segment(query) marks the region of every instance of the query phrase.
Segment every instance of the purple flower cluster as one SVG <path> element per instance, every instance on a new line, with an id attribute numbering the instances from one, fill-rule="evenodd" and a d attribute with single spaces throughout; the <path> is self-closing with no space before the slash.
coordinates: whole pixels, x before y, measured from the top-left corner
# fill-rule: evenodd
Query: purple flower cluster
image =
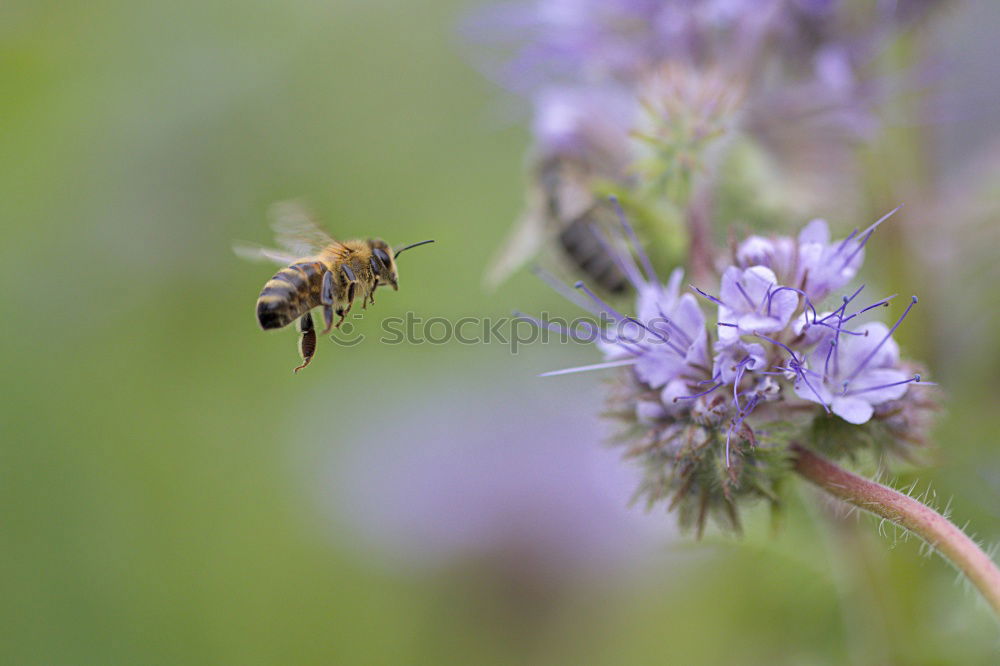
<path id="1" fill-rule="evenodd" d="M 576 117 L 585 125 L 595 121 L 634 125 L 646 94 L 646 82 L 666 66 L 702 73 L 716 71 L 748 93 L 742 124 L 747 130 L 771 141 L 780 129 L 808 123 L 819 134 L 833 132 L 838 138 L 866 136 L 874 125 L 872 106 L 879 98 L 877 87 L 862 75 L 891 27 L 917 13 L 925 3 L 899 2 L 892 9 L 880 7 L 861 17 L 851 14 L 858 9 L 841 0 L 593 0 L 538 0 L 495 7 L 479 14 L 468 27 L 481 55 L 491 44 L 499 52 L 484 58 L 484 69 L 503 84 L 535 100 L 537 140 L 543 151 L 548 144 L 545 119 L 570 96 L 585 101 Z M 590 103 L 602 98 L 617 99 L 615 112 Z"/>
<path id="2" fill-rule="evenodd" d="M 892 326 L 864 319 L 867 312 L 888 306 L 892 297 L 864 303 L 864 285 L 842 296 L 836 308 L 821 310 L 819 306 L 850 283 L 862 265 L 865 244 L 888 215 L 867 229 L 833 241 L 823 220 L 811 221 L 796 238 L 750 236 L 736 247 L 734 264 L 724 270 L 716 294 L 694 287 L 682 294 L 682 270 L 675 270 L 665 285 L 660 283 L 641 247 L 632 242 L 630 249 L 615 253 L 619 266 L 632 282 L 637 295 L 636 316 L 623 315 L 579 282 L 573 299 L 617 324 L 605 330 L 597 344 L 607 363 L 550 374 L 605 367 L 626 366 L 612 409 L 631 430 L 632 454 L 642 457 L 653 479 L 644 488 L 650 502 L 672 491 L 675 505 L 697 488 L 702 508 L 693 511 L 699 528 L 712 501 L 712 488 L 719 489 L 718 504 L 733 512 L 734 497 L 745 492 L 768 498 L 767 482 L 748 480 L 747 474 L 774 478 L 780 470 L 764 470 L 766 455 L 784 448 L 792 438 L 832 419 L 858 427 L 884 421 L 879 432 L 896 440 L 915 441 L 919 434 L 905 431 L 908 423 L 925 422 L 912 416 L 927 404 L 914 387 L 928 384 L 902 362 L 893 335 L 916 303 L 915 297 Z M 701 305 L 715 309 L 714 328 Z M 712 482 L 704 475 L 712 468 L 722 476 Z M 622 222 L 631 240 L 636 239 L 622 213 Z M 774 435 L 781 428 L 786 439 Z"/>
<path id="3" fill-rule="evenodd" d="M 759 68 L 758 60 L 775 54 L 787 60 L 787 67 L 808 70 L 810 75 L 843 85 L 853 64 L 844 17 L 847 3 L 837 0 L 822 2 L 799 2 L 792 0 L 539 0 L 497 7 L 480 15 L 472 27 L 475 38 L 484 43 L 494 43 L 507 50 L 514 46 L 514 58 L 505 57 L 490 69 L 499 79 L 514 89 L 531 92 L 554 83 L 634 82 L 648 70 L 670 60 L 698 66 L 725 63 L 731 69 Z"/>
<path id="4" fill-rule="evenodd" d="M 851 172 L 852 146 L 876 127 L 874 109 L 884 92 L 869 67 L 900 26 L 930 8 L 927 2 L 855 3 L 844 0 L 532 0 L 488 11 L 474 27 L 479 42 L 493 41 L 505 54 L 486 66 L 501 82 L 534 101 L 534 181 L 525 216 L 488 276 L 496 284 L 547 243 L 563 249 L 563 258 L 588 280 L 574 290 L 558 284 L 556 289 L 613 326 L 596 326 L 604 362 L 551 374 L 618 367 L 621 379 L 612 393 L 609 410 L 624 424 L 628 455 L 641 461 L 646 472 L 640 492 L 649 502 L 667 498 L 685 523 L 702 527 L 708 514 L 737 528 L 736 502 L 747 497 L 777 502 L 776 483 L 787 471 L 788 445 L 801 441 L 833 456 L 863 449 L 905 455 L 909 444 L 920 443 L 931 404 L 917 368 L 902 361 L 893 335 L 916 303 L 915 298 L 891 327 L 871 320 L 870 311 L 888 306 L 891 299 L 869 300 L 863 286 L 850 291 L 864 260 L 866 243 L 888 215 L 864 230 L 834 240 L 825 221 L 812 220 L 794 237 L 749 236 L 735 248 L 728 266 L 721 268 L 712 253 L 713 226 L 735 214 L 748 221 L 788 217 L 792 211 L 745 195 L 790 180 L 783 198 L 806 203 Z M 715 289 L 685 288 L 680 268 L 662 282 L 620 207 L 610 193 L 621 197 L 658 265 L 677 265 L 687 244 L 687 264 L 699 281 L 716 271 L 719 281 Z M 630 284 L 636 296 L 635 315 L 622 313 L 601 297 L 625 292 Z M 819 167 L 823 178 L 810 180 L 809 167 Z"/>

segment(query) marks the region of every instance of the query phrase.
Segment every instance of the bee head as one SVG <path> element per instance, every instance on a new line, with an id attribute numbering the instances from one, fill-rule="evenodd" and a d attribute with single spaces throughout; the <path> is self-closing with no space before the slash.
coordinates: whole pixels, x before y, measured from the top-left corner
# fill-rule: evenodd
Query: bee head
<path id="1" fill-rule="evenodd" d="M 394 290 L 398 290 L 398 274 L 395 262 L 393 250 L 386 242 L 380 239 L 369 239 L 368 244 L 372 252 L 370 263 L 379 284 L 391 286 Z"/>
<path id="2" fill-rule="evenodd" d="M 425 244 L 435 242 L 431 240 L 423 241 L 404 246 L 394 250 L 384 241 L 380 239 L 372 239 L 367 242 L 372 250 L 371 266 L 378 279 L 379 284 L 392 286 L 393 290 L 398 290 L 398 273 L 395 261 L 396 257 L 404 251 Z"/>

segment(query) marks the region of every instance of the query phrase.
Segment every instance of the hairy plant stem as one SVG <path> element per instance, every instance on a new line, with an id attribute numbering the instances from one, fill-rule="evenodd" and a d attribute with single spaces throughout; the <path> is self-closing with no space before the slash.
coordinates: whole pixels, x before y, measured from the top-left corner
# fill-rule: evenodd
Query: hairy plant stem
<path id="1" fill-rule="evenodd" d="M 802 446 L 794 443 L 790 447 L 793 454 L 794 469 L 797 473 L 837 498 L 870 512 L 904 528 L 917 535 L 955 566 L 981 593 L 996 613 L 1000 617 L 1000 570 L 985 552 L 960 529 L 939 513 L 907 495 L 849 472 Z"/>

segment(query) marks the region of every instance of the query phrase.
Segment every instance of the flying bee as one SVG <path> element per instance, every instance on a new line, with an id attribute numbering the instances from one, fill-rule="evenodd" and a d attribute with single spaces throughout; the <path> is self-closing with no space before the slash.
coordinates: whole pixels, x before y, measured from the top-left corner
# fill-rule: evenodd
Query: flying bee
<path id="1" fill-rule="evenodd" d="M 240 257 L 256 260 L 268 260 L 285 265 L 264 286 L 255 305 L 258 324 L 265 330 L 282 328 L 296 321 L 300 335 L 299 348 L 303 363 L 294 369 L 296 373 L 310 363 L 315 353 L 317 337 L 312 316 L 312 309 L 322 307 L 325 326 L 322 335 L 340 326 L 356 301 L 360 299 L 362 308 L 374 303 L 376 288 L 386 285 L 398 291 L 398 274 L 396 259 L 403 251 L 434 241 L 426 240 L 394 249 L 382 239 L 337 241 L 318 225 L 298 203 L 282 202 L 272 207 L 272 225 L 277 243 L 281 250 L 242 244 L 233 247 Z M 334 324 L 335 315 L 340 318 Z"/>

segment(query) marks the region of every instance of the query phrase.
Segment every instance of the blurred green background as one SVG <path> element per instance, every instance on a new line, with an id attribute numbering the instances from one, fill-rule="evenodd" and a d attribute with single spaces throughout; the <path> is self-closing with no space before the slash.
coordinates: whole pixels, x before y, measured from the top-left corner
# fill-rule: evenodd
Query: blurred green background
<path id="1" fill-rule="evenodd" d="M 596 360 L 590 348 L 537 345 L 513 357 L 504 345 L 378 345 L 379 320 L 411 311 L 422 317 L 506 316 L 513 308 L 571 314 L 573 309 L 525 274 L 491 294 L 480 289 L 481 273 L 522 203 L 522 165 L 528 137 L 516 103 L 472 70 L 455 25 L 471 5 L 452 1 L 96 2 L 7 2 L 0 5 L 0 207 L 3 223 L 4 398 L 0 405 L 0 662 L 7 664 L 555 664 L 997 664 L 998 626 L 982 604 L 938 558 L 921 556 L 918 543 L 879 535 L 873 520 L 841 520 L 807 488 L 791 489 L 788 513 L 776 533 L 763 512 L 752 516 L 742 541 L 712 532 L 701 543 L 673 533 L 673 517 L 626 508 L 630 480 L 602 450 L 597 377 L 536 379 L 537 372 Z M 908 207 L 873 245 L 866 273 L 881 291 L 921 294 L 921 308 L 901 332 L 904 351 L 925 361 L 950 395 L 936 437 L 935 467 L 903 470 L 898 483 L 926 485 L 987 545 L 1000 541 L 997 268 L 1000 157 L 987 54 L 998 12 L 978 6 L 948 13 L 926 48 L 948 51 L 951 70 L 937 80 L 941 118 L 898 124 L 868 154 L 865 198 L 874 213 L 906 200 Z M 393 242 L 438 240 L 402 260 L 400 293 L 385 292 L 358 326 L 367 341 L 347 350 L 322 340 L 312 367 L 295 377 L 295 333 L 263 334 L 253 319 L 254 300 L 272 268 L 238 261 L 229 248 L 234 239 L 269 242 L 265 213 L 272 201 L 301 196 L 340 237 L 379 235 Z M 856 222 L 831 220 L 840 233 Z"/>

